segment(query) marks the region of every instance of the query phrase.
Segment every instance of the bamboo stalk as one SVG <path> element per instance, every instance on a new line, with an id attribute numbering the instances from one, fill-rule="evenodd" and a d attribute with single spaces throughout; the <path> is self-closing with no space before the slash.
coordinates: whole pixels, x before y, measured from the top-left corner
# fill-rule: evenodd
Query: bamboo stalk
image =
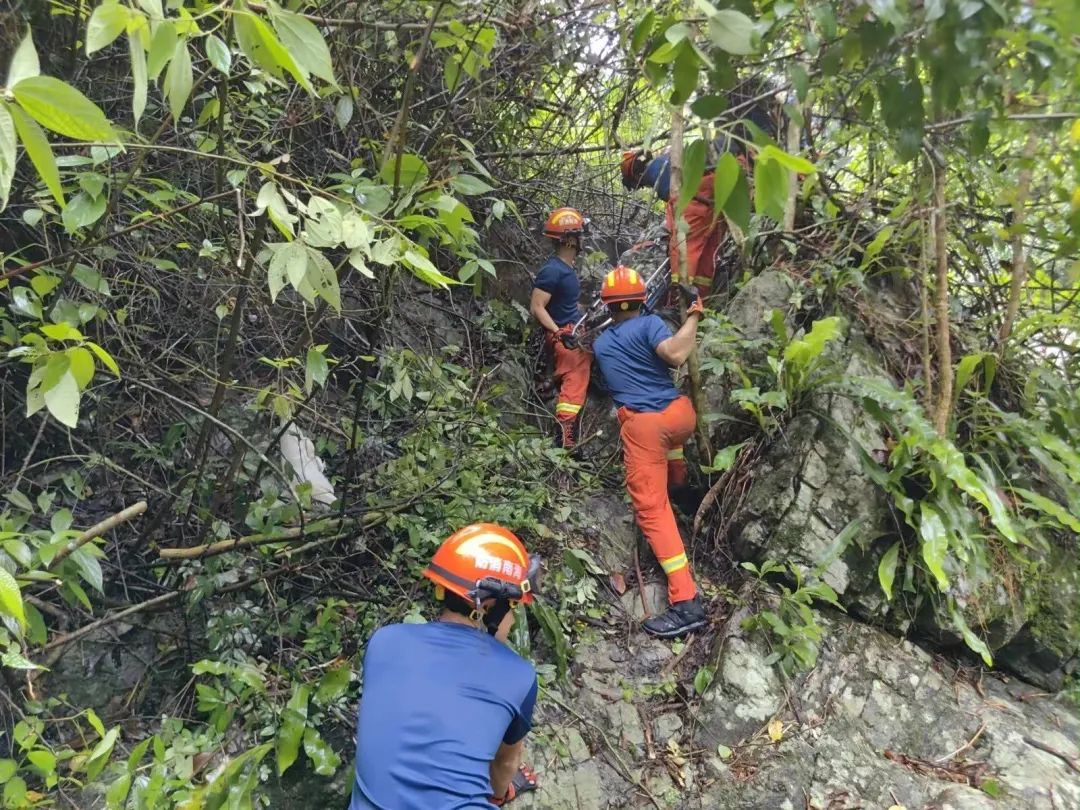
<path id="1" fill-rule="evenodd" d="M 1012 208 L 1013 214 L 1011 226 L 1012 234 L 1011 246 L 1012 258 L 1010 295 L 1005 316 L 998 337 L 998 354 L 1003 354 L 1014 325 L 1018 311 L 1023 288 L 1027 280 L 1028 270 L 1023 241 L 1027 198 L 1029 197 L 1033 171 L 1033 159 L 1039 142 L 1033 131 L 1028 136 L 1023 153 L 1024 164 L 1021 169 Z"/>
<path id="2" fill-rule="evenodd" d="M 711 444 L 703 417 L 703 399 L 701 391 L 700 359 L 696 343 L 687 361 L 688 377 L 690 385 L 690 397 L 696 414 L 698 442 L 703 456 L 710 461 L 713 456 Z M 676 205 L 681 193 L 683 160 L 684 121 L 681 107 L 675 107 L 672 114 L 671 143 L 670 155 L 671 161 L 671 170 L 669 204 Z M 685 236 L 686 223 L 682 212 L 676 210 L 673 220 L 674 229 L 669 238 L 675 240 L 678 259 L 678 274 L 682 283 L 688 285 L 690 281 L 687 248 Z M 686 314 L 684 310 L 680 315 L 680 321 L 685 321 Z"/>
<path id="3" fill-rule="evenodd" d="M 946 435 L 952 404 L 954 377 L 952 364 L 949 308 L 948 263 L 946 236 L 946 169 L 943 161 L 935 161 L 933 166 L 934 172 L 934 225 L 937 277 L 936 282 L 937 346 L 939 381 L 938 401 L 935 416 L 935 428 L 940 437 Z"/>

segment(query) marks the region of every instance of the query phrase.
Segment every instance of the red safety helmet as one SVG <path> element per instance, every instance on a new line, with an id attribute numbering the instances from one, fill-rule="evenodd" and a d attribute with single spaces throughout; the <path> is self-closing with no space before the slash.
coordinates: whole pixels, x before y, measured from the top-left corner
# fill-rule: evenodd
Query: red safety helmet
<path id="1" fill-rule="evenodd" d="M 424 576 L 445 590 L 476 604 L 491 598 L 513 602 L 531 603 L 539 569 L 540 557 L 530 557 L 523 544 L 515 534 L 497 524 L 478 523 L 461 528 L 442 543 L 424 572 Z"/>
<path id="2" fill-rule="evenodd" d="M 638 271 L 620 264 L 605 276 L 600 292 L 601 300 L 608 305 L 631 302 L 643 302 L 646 298 L 646 286 Z"/>
<path id="3" fill-rule="evenodd" d="M 576 209 L 568 207 L 561 207 L 556 209 L 548 216 L 543 229 L 543 234 L 548 237 L 561 240 L 570 237 L 580 237 L 589 233 L 589 221 Z"/>
<path id="4" fill-rule="evenodd" d="M 651 158 L 651 154 L 640 148 L 623 151 L 620 168 L 623 184 L 625 188 L 632 190 L 639 187 L 648 162 Z"/>

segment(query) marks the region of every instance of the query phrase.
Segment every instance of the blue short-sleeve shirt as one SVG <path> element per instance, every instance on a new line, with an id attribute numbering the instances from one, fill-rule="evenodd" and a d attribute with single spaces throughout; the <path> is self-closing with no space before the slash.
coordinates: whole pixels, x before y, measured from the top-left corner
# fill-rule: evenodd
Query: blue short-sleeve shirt
<path id="1" fill-rule="evenodd" d="M 533 287 L 551 294 L 551 299 L 547 306 L 547 311 L 558 326 L 562 326 L 576 322 L 580 316 L 579 303 L 581 292 L 580 281 L 573 267 L 569 265 L 553 254 L 542 266 L 533 283 Z"/>
<path id="2" fill-rule="evenodd" d="M 667 203 L 670 193 L 670 155 L 664 153 L 652 159 L 647 165 L 642 177 L 641 186 L 653 188 L 659 200 Z"/>
<path id="3" fill-rule="evenodd" d="M 364 688 L 358 720 L 355 774 L 350 810 L 491 810 L 490 765 L 501 743 L 515 744 L 530 731 L 538 680 L 534 668 L 505 645 L 479 629 L 442 621 L 423 624 L 399 624 L 382 627 L 370 638 L 364 657 Z"/>
<path id="4" fill-rule="evenodd" d="M 671 337 L 671 330 L 658 315 L 644 314 L 610 326 L 595 340 L 593 353 L 605 385 L 616 403 L 636 411 L 651 412 L 662 411 L 680 395 L 673 383 L 670 367 L 656 354 L 656 347 L 664 340 Z"/>

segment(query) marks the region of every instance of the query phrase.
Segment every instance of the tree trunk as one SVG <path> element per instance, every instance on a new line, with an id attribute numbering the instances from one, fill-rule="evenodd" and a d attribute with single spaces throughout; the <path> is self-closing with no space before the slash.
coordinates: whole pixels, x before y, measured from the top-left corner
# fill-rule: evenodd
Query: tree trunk
<path id="1" fill-rule="evenodd" d="M 1023 153 L 1023 164 L 1019 175 L 1016 195 L 1013 202 L 1012 233 L 1012 258 L 1010 295 L 1004 319 L 998 337 L 998 354 L 1003 354 L 1015 322 L 1023 289 L 1027 279 L 1028 271 L 1023 241 L 1027 199 L 1030 193 L 1033 169 L 1032 163 L 1038 143 L 1035 133 L 1031 132 L 1028 136 Z"/>
<path id="2" fill-rule="evenodd" d="M 799 187 L 799 180 L 797 172 L 789 171 L 789 186 L 787 199 L 785 204 L 783 228 L 786 233 L 793 233 Z M 786 148 L 789 154 L 798 154 L 801 128 L 792 116 L 789 120 L 786 136 Z"/>
<path id="3" fill-rule="evenodd" d="M 937 433 L 941 436 L 946 435 L 952 404 L 954 374 L 952 366 L 950 332 L 947 246 L 946 241 L 946 198 L 945 193 L 946 173 L 944 161 L 934 161 L 934 224 L 937 276 L 936 299 L 937 329 L 937 347 L 939 378 L 938 399 L 934 422 Z"/>
<path id="4" fill-rule="evenodd" d="M 700 363 L 698 350 L 696 344 L 687 362 L 688 376 L 690 384 L 690 396 L 697 418 L 697 436 L 703 458 L 709 463 L 712 459 L 712 449 L 703 417 L 703 403 L 701 394 Z M 671 171 L 669 200 L 678 201 L 681 192 L 682 180 L 684 124 L 682 109 L 677 106 L 673 111 L 672 117 L 670 157 L 671 161 Z M 670 238 L 675 240 L 678 259 L 678 276 L 683 284 L 690 284 L 687 249 L 685 236 L 687 226 L 681 211 L 676 211 L 674 218 L 674 227 Z M 680 313 L 680 320 L 685 320 L 685 309 Z"/>

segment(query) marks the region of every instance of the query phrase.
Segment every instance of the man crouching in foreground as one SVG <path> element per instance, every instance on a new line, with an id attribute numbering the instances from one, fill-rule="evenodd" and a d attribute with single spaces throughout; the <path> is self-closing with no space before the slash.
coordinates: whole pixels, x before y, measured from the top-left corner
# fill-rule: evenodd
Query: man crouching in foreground
<path id="1" fill-rule="evenodd" d="M 535 774 L 522 763 L 524 739 L 531 728 L 538 683 L 534 668 L 504 643 L 514 622 L 513 607 L 519 602 L 530 604 L 540 558 L 530 558 L 519 538 L 499 525 L 479 523 L 458 530 L 440 546 L 423 575 L 434 583 L 443 610 L 438 619 L 427 624 L 395 624 L 378 629 L 369 641 L 363 660 L 364 684 L 358 723 L 355 774 L 350 810 L 491 810 L 536 787 Z"/>

